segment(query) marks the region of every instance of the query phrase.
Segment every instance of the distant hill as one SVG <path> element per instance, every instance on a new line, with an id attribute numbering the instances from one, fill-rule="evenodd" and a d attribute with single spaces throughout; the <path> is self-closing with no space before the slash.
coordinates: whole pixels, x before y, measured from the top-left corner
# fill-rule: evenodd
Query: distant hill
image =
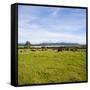
<path id="1" fill-rule="evenodd" d="M 43 43 L 37 44 L 42 46 L 44 45 L 46 46 L 49 45 L 80 45 L 77 43 L 68 43 L 62 42 L 60 43 Z"/>
<path id="2" fill-rule="evenodd" d="M 58 43 L 44 43 L 36 44 L 32 44 L 30 45 L 37 46 L 42 46 L 55 45 L 81 45 L 81 44 L 77 43 L 71 43 L 62 42 Z M 21 46 L 26 45 L 24 43 L 20 43 L 17 45 Z M 83 43 L 82 46 L 83 45 L 84 45 Z"/>
<path id="3" fill-rule="evenodd" d="M 31 46 L 35 46 L 48 47 L 81 47 L 86 48 L 86 45 L 85 44 L 73 43 L 59 42 L 61 43 L 49 43 L 45 42 L 47 43 L 34 44 L 31 44 Z M 19 43 L 18 46 L 21 47 L 25 46 L 25 43 Z"/>
<path id="4" fill-rule="evenodd" d="M 32 46 L 50 46 L 63 45 L 68 46 L 71 45 L 69 46 L 75 45 L 73 46 L 79 45 L 81 44 L 75 43 L 68 43 L 62 42 L 60 43 L 44 43 L 36 44 L 32 44 Z"/>

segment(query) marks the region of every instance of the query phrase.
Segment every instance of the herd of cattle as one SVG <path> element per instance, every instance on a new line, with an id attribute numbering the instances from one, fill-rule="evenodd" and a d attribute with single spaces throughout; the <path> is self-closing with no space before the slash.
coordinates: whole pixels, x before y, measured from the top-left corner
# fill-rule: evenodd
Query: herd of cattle
<path id="1" fill-rule="evenodd" d="M 69 48 L 71 47 L 41 47 L 42 49 L 42 51 L 46 51 L 48 49 L 56 50 L 57 52 L 64 51 L 78 51 L 79 48 L 77 47 Z"/>
<path id="2" fill-rule="evenodd" d="M 50 49 L 54 51 L 60 52 L 63 51 L 73 51 L 73 52 L 81 50 L 79 49 L 83 49 L 84 48 L 73 47 L 43 47 L 39 48 L 30 48 L 30 51 L 34 51 L 32 52 L 39 51 L 46 51 Z M 21 54 L 23 51 L 24 50 L 20 50 Z"/>

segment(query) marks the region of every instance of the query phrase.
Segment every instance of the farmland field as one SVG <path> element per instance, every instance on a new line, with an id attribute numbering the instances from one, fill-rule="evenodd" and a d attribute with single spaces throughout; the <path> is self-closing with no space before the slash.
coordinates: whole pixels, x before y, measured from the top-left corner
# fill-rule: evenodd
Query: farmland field
<path id="1" fill-rule="evenodd" d="M 18 83 L 19 85 L 28 84 L 35 84 L 52 83 L 58 83 L 67 82 L 71 82 L 86 81 L 86 54 L 85 50 L 75 51 L 76 52 L 70 51 L 64 51 L 58 52 L 53 50 L 39 51 L 41 50 L 33 51 L 29 50 L 31 49 L 18 49 Z"/>

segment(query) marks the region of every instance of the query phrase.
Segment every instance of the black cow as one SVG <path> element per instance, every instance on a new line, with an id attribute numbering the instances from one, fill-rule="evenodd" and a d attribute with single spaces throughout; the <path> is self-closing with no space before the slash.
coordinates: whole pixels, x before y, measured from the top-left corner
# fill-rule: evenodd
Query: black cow
<path id="1" fill-rule="evenodd" d="M 35 52 L 37 50 L 34 49 L 32 49 L 30 50 Z"/>
<path id="2" fill-rule="evenodd" d="M 47 47 L 41 47 L 42 51 L 46 51 L 47 49 Z"/>
<path id="3" fill-rule="evenodd" d="M 69 51 L 69 48 L 65 48 L 65 51 Z"/>
<path id="4" fill-rule="evenodd" d="M 63 51 L 63 48 L 58 48 L 57 52 Z"/>
<path id="5" fill-rule="evenodd" d="M 24 52 L 22 51 L 24 50 L 20 50 L 20 53 Z"/>
<path id="6" fill-rule="evenodd" d="M 77 51 L 77 48 L 71 48 L 70 51 Z"/>

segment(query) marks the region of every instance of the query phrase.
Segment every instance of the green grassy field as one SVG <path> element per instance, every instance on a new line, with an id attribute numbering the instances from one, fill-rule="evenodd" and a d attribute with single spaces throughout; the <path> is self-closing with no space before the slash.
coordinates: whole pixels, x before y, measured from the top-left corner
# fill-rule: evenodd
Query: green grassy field
<path id="1" fill-rule="evenodd" d="M 36 51 L 34 52 L 29 50 L 31 49 L 24 50 L 24 48 L 22 52 L 20 52 L 20 48 L 18 51 L 18 83 L 19 85 L 28 84 L 36 84 L 51 83 L 55 83 L 70 82 L 85 81 L 86 79 L 86 53 L 83 49 L 83 51 L 74 51 L 76 52 L 71 51 L 67 51 L 57 52 L 52 50 L 42 51 Z"/>

